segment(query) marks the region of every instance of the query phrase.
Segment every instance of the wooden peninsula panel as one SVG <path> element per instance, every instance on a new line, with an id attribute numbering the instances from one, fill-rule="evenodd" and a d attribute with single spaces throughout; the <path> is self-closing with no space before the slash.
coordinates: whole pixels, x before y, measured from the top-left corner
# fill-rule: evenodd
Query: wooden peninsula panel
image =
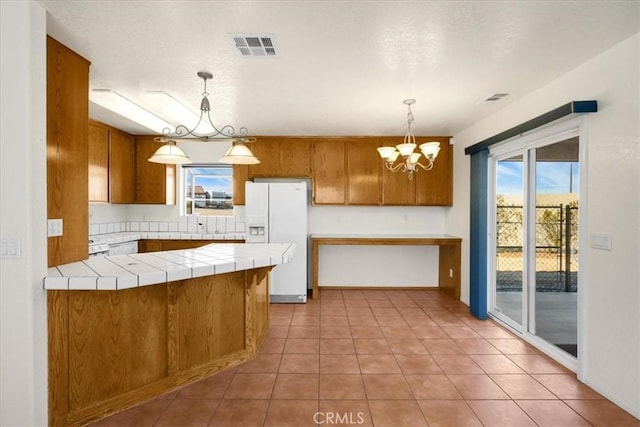
<path id="1" fill-rule="evenodd" d="M 269 272 L 272 267 L 254 269 L 116 291 L 48 291 L 49 375 L 49 425 L 54 426 L 80 426 L 107 416 L 255 357 L 266 335 L 269 321 Z"/>

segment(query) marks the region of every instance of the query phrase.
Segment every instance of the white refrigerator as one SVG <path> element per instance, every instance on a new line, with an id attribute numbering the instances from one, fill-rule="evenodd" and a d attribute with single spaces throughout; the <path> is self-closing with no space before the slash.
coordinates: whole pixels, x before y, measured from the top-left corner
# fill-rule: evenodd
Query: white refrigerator
<path id="1" fill-rule="evenodd" d="M 251 182 L 247 181 L 245 187 L 245 219 L 246 223 L 245 242 L 250 243 L 293 243 L 297 246 L 290 262 L 276 266 L 271 272 L 270 293 L 271 303 L 306 303 L 307 297 L 307 241 L 308 237 L 307 228 L 308 190 L 306 182 Z"/>

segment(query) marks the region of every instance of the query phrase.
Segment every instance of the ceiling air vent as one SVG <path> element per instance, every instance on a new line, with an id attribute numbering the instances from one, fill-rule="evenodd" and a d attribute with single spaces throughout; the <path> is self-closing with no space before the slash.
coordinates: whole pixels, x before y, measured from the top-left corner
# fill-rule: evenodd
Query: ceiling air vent
<path id="1" fill-rule="evenodd" d="M 233 34 L 232 36 L 236 47 L 242 56 L 264 57 L 268 56 L 271 57 L 276 56 L 275 46 L 270 35 L 257 35 L 253 34 L 249 35 Z"/>
<path id="2" fill-rule="evenodd" d="M 482 103 L 487 103 L 497 101 L 507 96 L 509 94 L 507 93 L 496 93 L 487 97 L 481 101 L 479 102 Z"/>

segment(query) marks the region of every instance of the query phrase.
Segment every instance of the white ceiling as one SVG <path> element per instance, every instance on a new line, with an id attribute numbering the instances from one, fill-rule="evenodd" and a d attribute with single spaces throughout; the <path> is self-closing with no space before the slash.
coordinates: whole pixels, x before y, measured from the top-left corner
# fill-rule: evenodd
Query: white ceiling
<path id="1" fill-rule="evenodd" d="M 495 112 L 632 35 L 640 31 L 640 1 L 218 1 L 67 1 L 39 0 L 48 11 L 48 33 L 91 61 L 90 88 L 110 89 L 139 102 L 144 91 L 165 91 L 198 112 L 202 82 L 195 74 L 202 69 L 214 74 L 208 88 L 215 125 L 246 126 L 252 135 L 402 135 L 406 121 L 405 98 L 414 98 L 415 133 L 425 135 L 451 135 Z M 230 35 L 239 33 L 271 34 L 278 56 L 258 58 L 240 56 Z M 91 104 L 91 116 L 135 134 L 150 132 Z M 499 102 L 484 104 L 479 101 L 497 92 L 510 93 Z"/>

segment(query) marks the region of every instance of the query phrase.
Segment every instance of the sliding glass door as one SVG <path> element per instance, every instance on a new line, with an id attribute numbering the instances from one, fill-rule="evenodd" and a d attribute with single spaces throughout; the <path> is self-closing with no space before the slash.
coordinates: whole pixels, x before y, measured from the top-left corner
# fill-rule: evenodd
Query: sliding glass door
<path id="1" fill-rule="evenodd" d="M 564 357 L 577 357 L 578 231 L 577 223 L 579 200 L 578 184 L 580 167 L 578 128 L 552 135 L 538 138 L 529 137 L 508 142 L 491 150 L 489 164 L 491 188 L 490 245 L 491 261 L 489 282 L 490 288 L 489 314 L 525 336 L 553 345 L 552 351 L 563 352 Z"/>

